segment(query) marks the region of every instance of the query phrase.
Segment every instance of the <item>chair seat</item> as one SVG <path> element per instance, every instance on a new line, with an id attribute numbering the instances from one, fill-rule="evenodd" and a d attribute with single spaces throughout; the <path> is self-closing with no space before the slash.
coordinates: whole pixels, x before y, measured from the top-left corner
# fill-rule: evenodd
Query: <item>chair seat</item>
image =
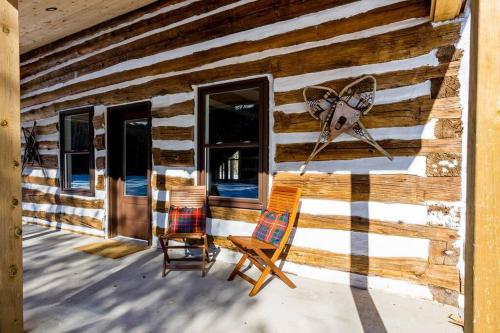
<path id="1" fill-rule="evenodd" d="M 229 236 L 228 239 L 237 245 L 247 250 L 260 249 L 276 249 L 277 247 L 252 237 L 240 236 Z"/>

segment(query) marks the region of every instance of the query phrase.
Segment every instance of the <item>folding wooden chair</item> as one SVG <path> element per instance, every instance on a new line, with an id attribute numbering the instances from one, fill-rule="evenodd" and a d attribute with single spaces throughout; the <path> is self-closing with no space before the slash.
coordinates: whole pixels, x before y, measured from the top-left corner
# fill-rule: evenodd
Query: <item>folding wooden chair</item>
<path id="1" fill-rule="evenodd" d="M 227 280 L 229 281 L 233 280 L 237 274 L 245 280 L 254 286 L 249 295 L 254 296 L 259 292 L 267 276 L 271 272 L 278 277 L 287 285 L 292 289 L 296 287 L 294 283 L 287 277 L 275 263 L 282 253 L 285 247 L 295 221 L 302 189 L 282 186 L 273 186 L 269 200 L 267 210 L 281 214 L 288 210 L 289 216 L 288 224 L 282 237 L 277 246 L 260 240 L 252 236 L 248 237 L 240 236 L 229 236 L 228 239 L 244 254 Z M 248 258 L 262 273 L 257 281 L 245 274 L 240 269 Z M 264 251 L 272 252 L 270 258 Z"/>
<path id="2" fill-rule="evenodd" d="M 209 255 L 209 251 L 205 227 L 206 221 L 203 221 L 203 231 L 192 233 L 175 233 L 171 232 L 171 228 L 167 219 L 165 235 L 159 237 L 159 241 L 163 250 L 164 254 L 162 277 L 165 277 L 168 269 L 173 270 L 186 270 L 201 269 L 203 278 L 206 274 L 206 262 L 210 262 Z M 178 207 L 198 208 L 206 206 L 206 186 L 178 186 L 171 188 L 170 192 L 169 201 L 170 205 Z M 202 249 L 200 264 L 171 264 L 170 261 L 191 261 L 195 260 L 200 261 L 200 257 L 192 258 L 170 258 L 168 254 L 168 249 Z M 169 240 L 174 239 L 182 239 L 185 243 L 189 240 L 202 240 L 202 245 L 184 245 L 168 246 Z"/>

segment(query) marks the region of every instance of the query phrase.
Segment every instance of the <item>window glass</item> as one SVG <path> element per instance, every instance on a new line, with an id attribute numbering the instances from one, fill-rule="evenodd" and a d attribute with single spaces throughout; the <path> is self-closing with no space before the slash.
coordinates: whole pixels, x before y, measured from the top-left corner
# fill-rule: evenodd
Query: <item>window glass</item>
<path id="1" fill-rule="evenodd" d="M 207 174 L 207 187 L 210 195 L 216 196 L 236 198 L 258 198 L 259 153 L 259 148 L 209 148 L 208 155 L 209 172 Z"/>
<path id="2" fill-rule="evenodd" d="M 147 196 L 147 192 L 148 188 L 147 183 L 148 159 L 148 150 L 144 148 L 148 146 L 148 123 L 147 119 L 141 119 L 137 120 L 126 120 L 124 128 L 125 146 L 124 162 L 125 172 L 125 195 L 136 196 Z"/>
<path id="3" fill-rule="evenodd" d="M 203 88 L 199 90 L 200 96 L 199 124 L 202 133 L 199 138 L 200 155 L 201 161 L 200 165 L 203 169 L 201 183 L 206 185 L 209 198 L 209 204 L 246 208 L 262 208 L 266 197 L 267 179 L 267 99 L 267 79 L 256 79 L 217 86 Z"/>
<path id="4" fill-rule="evenodd" d="M 89 153 L 69 153 L 65 155 L 66 160 L 65 161 L 66 181 L 67 187 L 74 189 L 85 189 L 89 190 L 90 186 Z"/>
<path id="5" fill-rule="evenodd" d="M 81 113 L 83 114 L 68 115 L 64 117 L 64 127 L 65 125 L 64 134 L 65 132 L 64 143 L 65 151 L 69 152 L 74 151 L 84 151 L 88 150 L 90 141 L 89 134 L 89 130 L 90 122 L 88 113 Z"/>
<path id="6" fill-rule="evenodd" d="M 91 139 L 92 128 L 91 119 L 93 112 L 89 109 L 76 113 L 72 112 L 61 114 L 61 154 L 62 176 L 62 186 L 64 190 L 91 191 L 91 186 L 92 182 L 91 171 L 93 163 L 92 152 L 92 137 Z"/>
<path id="7" fill-rule="evenodd" d="M 206 114 L 208 126 L 206 132 L 206 142 L 212 144 L 229 143 L 258 142 L 259 132 L 259 107 L 260 95 L 258 87 L 249 89 L 237 90 L 207 95 L 208 103 L 208 111 Z"/>

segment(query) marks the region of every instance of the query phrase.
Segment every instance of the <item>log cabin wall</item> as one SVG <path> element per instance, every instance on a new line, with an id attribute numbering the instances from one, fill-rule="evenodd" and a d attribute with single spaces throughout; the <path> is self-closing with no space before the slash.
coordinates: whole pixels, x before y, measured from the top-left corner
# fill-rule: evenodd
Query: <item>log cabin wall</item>
<path id="1" fill-rule="evenodd" d="M 299 275 L 402 293 L 456 305 L 463 290 L 457 265 L 462 251 L 461 225 L 463 220 L 463 161 L 462 134 L 465 122 L 459 87 L 467 84 L 459 75 L 463 51 L 459 47 L 467 16 L 439 24 L 429 22 L 429 2 L 418 0 L 317 0 L 249 0 L 191 1 L 161 1 L 24 54 L 22 60 L 22 126 L 29 126 L 36 120 L 39 127 L 39 143 L 49 178 L 44 178 L 41 169 L 32 168 L 24 171 L 24 221 L 57 225 L 74 231 L 106 236 L 106 140 L 105 111 L 110 106 L 148 100 L 152 102 L 153 174 L 153 224 L 155 233 L 162 232 L 165 225 L 169 186 L 196 183 L 196 103 L 198 86 L 265 76 L 270 81 L 270 184 L 285 184 L 303 187 L 299 220 L 284 269 Z M 320 125 L 305 112 L 301 92 L 305 85 L 327 85 L 337 90 L 363 74 L 373 74 L 377 80 L 376 106 L 363 121 L 374 137 L 395 159 L 391 162 L 363 143 L 343 136 L 317 156 L 303 176 L 298 176 L 298 169 L 311 150 Z M 96 197 L 69 196 L 60 194 L 58 160 L 58 111 L 94 105 Z M 251 234 L 259 215 L 258 211 L 211 206 L 208 230 L 214 243 L 222 249 L 218 260 L 235 261 L 236 254 L 224 237 L 230 234 Z"/>

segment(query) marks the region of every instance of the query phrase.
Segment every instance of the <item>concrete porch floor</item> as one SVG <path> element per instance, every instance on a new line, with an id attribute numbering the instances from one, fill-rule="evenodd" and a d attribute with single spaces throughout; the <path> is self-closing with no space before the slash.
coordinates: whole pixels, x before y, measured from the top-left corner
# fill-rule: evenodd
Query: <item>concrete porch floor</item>
<path id="1" fill-rule="evenodd" d="M 237 277 L 232 283 L 225 280 L 234 266 L 217 261 L 211 268 L 206 279 L 198 272 L 173 271 L 163 280 L 160 275 L 162 260 L 162 252 L 152 249 L 141 252 L 116 260 L 104 258 L 77 251 L 73 248 L 99 239 L 31 225 L 24 225 L 24 313 L 25 331 L 32 332 L 261 332 L 424 332 L 462 332 L 461 328 L 447 322 L 447 315 L 458 312 L 456 308 L 428 301 L 406 298 L 378 291 L 352 289 L 344 285 L 329 283 L 292 276 L 293 281 L 297 284 L 297 289 L 291 290 L 278 280 L 273 280 L 254 298 L 247 297 L 251 285 Z"/>

